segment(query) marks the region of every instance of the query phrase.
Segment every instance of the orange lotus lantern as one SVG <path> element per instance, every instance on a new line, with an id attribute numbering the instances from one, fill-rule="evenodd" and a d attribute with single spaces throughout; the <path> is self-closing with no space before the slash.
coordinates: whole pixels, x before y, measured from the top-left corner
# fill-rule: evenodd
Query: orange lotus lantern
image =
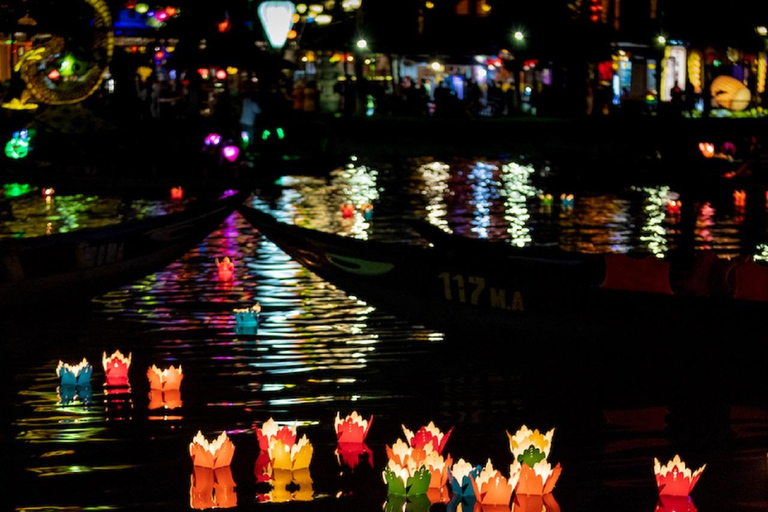
<path id="1" fill-rule="evenodd" d="M 183 190 L 181 186 L 176 186 L 178 187 L 172 187 L 171 190 L 171 199 L 174 200 L 182 200 L 183 198 Z"/>
<path id="2" fill-rule="evenodd" d="M 680 458 L 678 454 L 674 458 L 665 465 L 661 465 L 658 459 L 654 459 L 654 471 L 656 476 L 656 480 L 660 495 L 679 496 L 688 496 L 694 488 L 707 464 L 705 464 L 695 471 L 691 471 Z"/>
<path id="3" fill-rule="evenodd" d="M 224 430 L 214 441 L 210 442 L 205 438 L 199 430 L 189 447 L 189 451 L 194 466 L 200 466 L 206 468 L 222 468 L 230 465 L 234 453 L 235 447 Z"/>
<path id="4" fill-rule="evenodd" d="M 162 391 L 177 390 L 179 389 L 183 377 L 181 364 L 177 369 L 172 365 L 168 368 L 161 370 L 154 365 L 147 370 L 147 376 L 149 381 L 150 389 Z"/>
<path id="5" fill-rule="evenodd" d="M 234 262 L 228 257 L 224 257 L 220 262 L 217 257 L 215 261 L 218 269 L 218 277 L 219 281 L 231 281 L 234 276 Z"/>
<path id="6" fill-rule="evenodd" d="M 514 476 L 518 483 L 515 488 L 516 493 L 522 495 L 532 495 L 541 496 L 552 492 L 562 470 L 559 463 L 553 468 L 549 462 L 543 460 L 531 466 L 517 462 L 513 463 L 510 468 L 510 474 Z"/>
<path id="7" fill-rule="evenodd" d="M 107 357 L 106 352 L 103 352 L 102 361 L 106 377 L 106 385 L 111 386 L 124 387 L 129 385 L 128 374 L 131 362 L 131 353 L 126 357 L 117 349 L 111 356 Z"/>
<path id="8" fill-rule="evenodd" d="M 426 445 L 427 453 L 423 463 L 430 472 L 430 480 L 429 489 L 445 489 L 448 481 L 449 473 L 449 469 L 454 462 L 450 455 L 444 457 L 432 449 L 431 445 Z"/>
<path id="9" fill-rule="evenodd" d="M 483 505 L 483 507 L 500 505 L 509 506 L 513 490 L 517 483 L 512 477 L 508 479 L 502 475 L 499 471 L 494 468 L 489 458 L 486 465 L 475 478 L 470 472 L 470 477 L 477 502 Z"/>
<path id="10" fill-rule="evenodd" d="M 361 443 L 365 440 L 373 420 L 373 416 L 368 420 L 363 419 L 355 410 L 351 414 L 346 416 L 344 420 L 340 420 L 340 414 L 338 411 L 335 420 L 335 425 L 338 443 Z"/>
<path id="11" fill-rule="evenodd" d="M 681 201 L 677 200 L 669 200 L 667 206 L 667 212 L 671 215 L 676 215 L 681 213 Z"/>
<path id="12" fill-rule="evenodd" d="M 744 207 L 746 204 L 746 192 L 743 190 L 735 190 L 733 193 L 734 205 L 737 207 Z"/>
<path id="13" fill-rule="evenodd" d="M 228 466 L 216 468 L 216 469 L 198 466 L 194 466 L 191 478 L 190 493 L 190 508 L 202 510 L 213 508 L 232 508 L 237 506 L 237 496 L 235 490 L 235 483 L 232 477 L 231 468 Z"/>
<path id="14" fill-rule="evenodd" d="M 710 142 L 700 142 L 698 145 L 699 150 L 705 158 L 712 158 L 715 153 L 715 145 Z"/>
<path id="15" fill-rule="evenodd" d="M 430 443 L 438 453 L 442 452 L 453 429 L 452 427 L 445 435 L 431 421 L 427 426 L 423 426 L 415 433 L 411 432 L 403 424 L 402 428 L 406 438 L 410 446 L 416 448 L 421 448 Z"/>

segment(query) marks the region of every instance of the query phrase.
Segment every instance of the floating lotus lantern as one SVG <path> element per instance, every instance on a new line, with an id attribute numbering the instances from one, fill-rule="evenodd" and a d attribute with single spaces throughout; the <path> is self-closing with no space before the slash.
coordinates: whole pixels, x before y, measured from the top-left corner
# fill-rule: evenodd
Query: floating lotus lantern
<path id="1" fill-rule="evenodd" d="M 292 493 L 292 499 L 295 501 L 311 501 L 313 498 L 313 481 L 310 474 L 309 468 L 303 468 L 292 472 L 292 483 L 298 486 L 298 489 Z"/>
<path id="2" fill-rule="evenodd" d="M 172 365 L 168 368 L 161 370 L 154 364 L 147 370 L 147 376 L 149 381 L 150 389 L 162 391 L 179 390 L 183 377 L 181 364 L 177 369 Z"/>
<path id="3" fill-rule="evenodd" d="M 183 190 L 181 186 L 176 186 L 178 187 L 172 187 L 171 190 L 171 199 L 174 200 L 182 200 L 183 198 Z"/>
<path id="4" fill-rule="evenodd" d="M 84 357 L 81 362 L 75 365 L 70 365 L 59 361 L 56 371 L 57 375 L 60 377 L 62 386 L 79 386 L 86 385 L 90 383 L 92 372 L 92 368 L 89 362 Z"/>
<path id="5" fill-rule="evenodd" d="M 383 479 L 388 488 L 388 494 L 398 496 L 407 496 L 424 495 L 428 492 L 431 476 L 429 469 L 425 466 L 418 467 L 412 463 L 402 466 L 394 460 L 390 459 L 383 473 Z"/>
<path id="6" fill-rule="evenodd" d="M 54 188 L 50 187 L 44 187 L 42 190 L 42 195 L 46 203 L 48 204 L 52 202 L 55 191 Z"/>
<path id="7" fill-rule="evenodd" d="M 435 426 L 432 421 L 426 426 L 422 426 L 415 434 L 409 430 L 403 425 L 402 428 L 406 438 L 410 446 L 416 448 L 421 448 L 430 443 L 436 452 L 442 453 L 446 443 L 452 432 L 453 428 L 444 434 Z"/>
<path id="8" fill-rule="evenodd" d="M 204 142 L 205 146 L 218 146 L 222 141 L 222 137 L 220 134 L 216 133 L 210 133 L 205 137 Z"/>
<path id="9" fill-rule="evenodd" d="M 482 504 L 484 508 L 487 506 L 494 506 L 498 505 L 509 506 L 513 490 L 517 483 L 514 479 L 513 474 L 509 479 L 503 476 L 499 471 L 494 468 L 490 459 L 476 477 L 470 473 L 470 477 L 472 484 L 475 497 L 478 503 Z"/>
<path id="10" fill-rule="evenodd" d="M 234 262 L 228 257 L 224 257 L 220 262 L 217 257 L 215 261 L 218 269 L 218 277 L 219 281 L 231 281 L 234 276 Z"/>
<path id="11" fill-rule="evenodd" d="M 541 204 L 541 206 L 546 207 L 551 207 L 553 204 L 553 196 L 550 194 L 541 194 L 539 197 Z"/>
<path id="12" fill-rule="evenodd" d="M 349 469 L 354 470 L 356 466 L 361 463 L 364 455 L 367 455 L 369 465 L 373 465 L 372 461 L 373 457 L 373 453 L 369 447 L 364 443 L 339 443 L 335 451 L 338 463 L 346 465 Z"/>
<path id="13" fill-rule="evenodd" d="M 480 465 L 474 466 L 461 458 L 449 469 L 449 474 L 451 486 L 454 495 L 467 496 L 474 496 L 474 492 L 470 475 L 476 478 L 482 469 Z"/>
<path id="14" fill-rule="evenodd" d="M 102 361 L 106 377 L 106 385 L 123 387 L 128 385 L 128 373 L 131 362 L 131 353 L 126 357 L 117 349 L 111 356 L 107 357 L 106 352 L 103 352 Z"/>
<path id="15" fill-rule="evenodd" d="M 370 221 L 372 219 L 373 215 L 373 205 L 370 203 L 365 203 L 360 206 L 360 212 L 361 210 L 363 216 L 366 221 Z"/>
<path id="16" fill-rule="evenodd" d="M 230 465 L 234 452 L 235 447 L 224 430 L 214 441 L 209 442 L 199 430 L 189 447 L 190 456 L 192 457 L 193 465 L 208 468 L 222 468 Z"/>
<path id="17" fill-rule="evenodd" d="M 510 475 L 515 477 L 518 482 L 516 486 L 516 492 L 520 494 L 539 495 L 550 493 L 560 476 L 561 468 L 559 463 L 553 468 L 547 460 L 551 447 L 554 430 L 553 428 L 545 434 L 540 433 L 537 429 L 532 431 L 523 425 L 514 436 L 507 432 L 514 461 L 510 468 Z"/>
<path id="18" fill-rule="evenodd" d="M 234 309 L 233 312 L 236 322 L 236 329 L 240 332 L 253 332 L 258 328 L 259 316 L 261 309 L 260 303 L 256 302 L 254 305 L 248 308 L 238 309 Z"/>
<path id="19" fill-rule="evenodd" d="M 191 478 L 190 493 L 190 508 L 202 510 L 213 508 L 232 508 L 237 506 L 237 496 L 235 490 L 235 483 L 232 477 L 231 469 L 229 466 L 221 467 L 215 469 L 198 466 L 194 466 Z"/>
<path id="20" fill-rule="evenodd" d="M 349 415 L 342 420 L 338 411 L 335 420 L 335 425 L 338 443 L 362 443 L 367 435 L 373 420 L 373 416 L 368 420 L 363 419 L 355 410 Z"/>
<path id="21" fill-rule="evenodd" d="M 284 443 L 280 440 L 270 443 L 269 454 L 273 470 L 287 470 L 294 471 L 308 468 L 313 454 L 313 447 L 306 436 L 305 434 L 295 443 Z"/>
<path id="22" fill-rule="evenodd" d="M 671 215 L 676 215 L 681 213 L 681 201 L 677 200 L 669 200 L 667 206 L 667 212 Z"/>
<path id="23" fill-rule="evenodd" d="M 715 153 L 715 145 L 710 142 L 700 142 L 698 145 L 699 150 L 705 158 L 712 158 Z"/>
<path id="24" fill-rule="evenodd" d="M 453 461 L 449 454 L 445 459 L 444 457 L 432 449 L 431 445 L 426 445 L 426 456 L 423 463 L 430 471 L 431 478 L 429 487 L 432 489 L 441 489 L 445 488 L 448 481 L 449 473 L 448 469 L 452 465 Z"/>
<path id="25" fill-rule="evenodd" d="M 707 464 L 705 464 L 695 471 L 691 471 L 680 458 L 678 454 L 674 458 L 665 465 L 661 465 L 658 459 L 654 459 L 654 471 L 656 476 L 656 480 L 660 495 L 679 496 L 688 496 L 694 488 Z"/>
<path id="26" fill-rule="evenodd" d="M 734 204 L 737 207 L 744 207 L 746 204 L 746 192 L 743 190 L 736 190 L 733 192 Z"/>
<path id="27" fill-rule="evenodd" d="M 285 445 L 291 445 L 295 443 L 297 435 L 296 430 L 296 424 L 289 426 L 281 426 L 271 418 L 268 421 L 263 423 L 262 427 L 256 429 L 256 434 L 260 449 L 265 452 L 269 452 L 270 446 L 278 441 L 282 442 Z"/>
<path id="28" fill-rule="evenodd" d="M 574 195 L 572 194 L 567 194 L 563 193 L 560 197 L 561 201 L 561 207 L 564 209 L 572 209 L 574 206 Z"/>
<path id="29" fill-rule="evenodd" d="M 354 217 L 355 208 L 354 205 L 350 204 L 342 204 L 341 207 L 342 217 L 345 218 L 350 218 Z"/>

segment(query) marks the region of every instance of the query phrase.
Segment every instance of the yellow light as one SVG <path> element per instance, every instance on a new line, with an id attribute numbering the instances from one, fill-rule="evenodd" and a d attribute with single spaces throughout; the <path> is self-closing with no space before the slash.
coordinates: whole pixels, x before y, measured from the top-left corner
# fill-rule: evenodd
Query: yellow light
<path id="1" fill-rule="evenodd" d="M 757 73 L 757 92 L 761 94 L 765 92 L 766 86 L 766 52 L 758 52 Z"/>
<path id="2" fill-rule="evenodd" d="M 667 44 L 666 43 L 666 38 L 663 36 L 661 35 L 657 37 L 657 42 L 661 45 Z"/>
<path id="3" fill-rule="evenodd" d="M 701 92 L 702 82 L 701 62 L 702 60 L 701 54 L 697 51 L 692 51 L 688 58 L 688 73 L 689 79 L 694 88 L 694 92 L 698 94 Z"/>
<path id="4" fill-rule="evenodd" d="M 323 6 L 318 4 L 313 4 L 309 6 L 309 11 L 315 13 L 321 13 L 323 10 Z"/>
<path id="5" fill-rule="evenodd" d="M 441 64 L 439 62 L 435 61 L 433 62 L 432 62 L 430 66 L 432 70 L 436 71 L 440 71 L 442 68 Z"/>
<path id="6" fill-rule="evenodd" d="M 425 4 L 425 7 L 428 9 L 433 9 L 435 5 L 433 2 L 429 1 L 428 0 Z"/>
<path id="7" fill-rule="evenodd" d="M 353 62 L 354 61 L 354 57 L 350 55 L 349 57 L 348 55 L 346 60 L 349 62 Z"/>
<path id="8" fill-rule="evenodd" d="M 293 29 L 289 31 L 287 35 L 287 39 L 291 40 L 296 38 L 298 34 L 297 34 L 296 30 L 293 30 Z"/>
<path id="9" fill-rule="evenodd" d="M 300 14 L 304 14 L 307 10 L 307 5 L 305 4 L 298 4 L 296 7 L 296 11 Z"/>
<path id="10" fill-rule="evenodd" d="M 228 75 L 233 75 L 237 74 L 239 70 L 238 69 L 237 67 L 233 67 L 231 66 L 226 68 L 226 71 Z"/>
<path id="11" fill-rule="evenodd" d="M 301 14 L 295 13 L 292 18 L 292 20 L 294 24 L 299 23 L 301 16 L 299 15 Z"/>
<path id="12" fill-rule="evenodd" d="M 764 26 L 759 26 L 755 28 L 756 32 L 761 36 L 765 36 L 768 35 L 768 27 Z"/>
<path id="13" fill-rule="evenodd" d="M 331 23 L 332 21 L 332 16 L 327 14 L 321 14 L 317 16 L 316 15 L 315 22 L 319 25 L 326 25 Z"/>
<path id="14" fill-rule="evenodd" d="M 488 13 L 491 11 L 491 7 L 489 4 L 485 3 L 483 3 L 481 7 L 482 12 L 487 13 Z"/>

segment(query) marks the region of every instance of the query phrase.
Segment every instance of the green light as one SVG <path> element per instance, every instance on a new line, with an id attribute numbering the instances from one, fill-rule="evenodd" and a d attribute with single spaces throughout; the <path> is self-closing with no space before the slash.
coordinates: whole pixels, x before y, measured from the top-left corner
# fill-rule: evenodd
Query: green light
<path id="1" fill-rule="evenodd" d="M 18 138 L 13 138 L 6 143 L 5 150 L 5 155 L 10 158 L 15 159 L 20 159 L 26 157 L 28 154 L 29 149 L 29 145 L 28 141 Z"/>
<path id="2" fill-rule="evenodd" d="M 716 68 L 717 67 L 721 66 L 722 62 L 719 60 L 714 60 L 713 64 Z"/>
<path id="3" fill-rule="evenodd" d="M 10 183 L 3 185 L 4 191 L 4 195 L 7 197 L 18 197 L 26 194 L 30 192 L 31 188 L 29 184 Z"/>
<path id="4" fill-rule="evenodd" d="M 68 55 L 62 59 L 59 69 L 61 76 L 72 76 L 74 73 L 73 69 L 75 64 L 75 59 L 70 55 Z"/>
<path id="5" fill-rule="evenodd" d="M 250 143 L 250 138 L 248 135 L 248 133 L 243 131 L 242 133 L 241 131 L 241 138 L 242 146 L 244 147 L 248 147 Z"/>
<path id="6" fill-rule="evenodd" d="M 278 127 L 276 130 L 279 141 L 280 140 L 284 139 L 285 136 L 284 131 L 281 127 Z"/>
<path id="7" fill-rule="evenodd" d="M 135 7 L 135 11 L 140 14 L 145 14 L 147 13 L 149 9 L 149 5 L 145 3 L 138 3 Z"/>
<path id="8" fill-rule="evenodd" d="M 271 132 L 270 131 L 265 129 L 262 133 L 262 140 L 265 141 L 271 136 Z"/>

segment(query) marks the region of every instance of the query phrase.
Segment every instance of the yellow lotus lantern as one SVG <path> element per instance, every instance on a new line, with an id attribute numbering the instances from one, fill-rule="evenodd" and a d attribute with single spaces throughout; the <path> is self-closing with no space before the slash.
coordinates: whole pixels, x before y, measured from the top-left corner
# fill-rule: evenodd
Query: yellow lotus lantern
<path id="1" fill-rule="evenodd" d="M 308 468 L 313 454 L 313 447 L 305 435 L 296 443 L 292 443 L 286 444 L 278 440 L 271 444 L 269 450 L 269 455 L 274 470 L 288 470 L 293 471 Z"/>
<path id="2" fill-rule="evenodd" d="M 562 471 L 559 463 L 553 468 L 547 460 L 552 444 L 554 429 L 549 430 L 546 434 L 542 434 L 538 429 L 532 430 L 523 425 L 514 436 L 507 432 L 511 450 L 514 460 L 510 467 L 510 473 L 518 481 L 515 490 L 518 494 L 529 495 L 541 495 L 551 493 Z"/>
<path id="3" fill-rule="evenodd" d="M 515 434 L 514 436 L 507 432 L 511 451 L 515 460 L 521 462 L 534 463 L 548 458 L 554 432 L 553 428 L 545 434 L 540 433 L 538 429 L 532 431 L 524 424 Z"/>
<path id="4" fill-rule="evenodd" d="M 229 466 L 233 456 L 235 447 L 224 430 L 214 441 L 210 442 L 203 436 L 199 430 L 189 447 L 189 452 L 195 466 L 199 466 L 209 468 L 219 468 Z"/>
<path id="5" fill-rule="evenodd" d="M 518 483 L 514 479 L 515 475 L 511 475 L 509 479 L 503 476 L 499 471 L 494 468 L 489 458 L 486 465 L 475 478 L 470 472 L 470 477 L 477 502 L 484 506 L 491 506 L 500 505 L 509 506 L 513 490 Z"/>
<path id="6" fill-rule="evenodd" d="M 154 364 L 147 370 L 147 376 L 149 381 L 150 389 L 162 391 L 177 390 L 179 389 L 183 377 L 181 364 L 177 369 L 172 365 L 168 368 L 161 370 Z"/>
<path id="7" fill-rule="evenodd" d="M 665 465 L 661 464 L 658 459 L 654 459 L 654 471 L 660 495 L 679 496 L 688 496 L 698 481 L 707 464 L 705 464 L 695 471 L 691 471 L 680 458 L 678 454 L 674 458 Z"/>

